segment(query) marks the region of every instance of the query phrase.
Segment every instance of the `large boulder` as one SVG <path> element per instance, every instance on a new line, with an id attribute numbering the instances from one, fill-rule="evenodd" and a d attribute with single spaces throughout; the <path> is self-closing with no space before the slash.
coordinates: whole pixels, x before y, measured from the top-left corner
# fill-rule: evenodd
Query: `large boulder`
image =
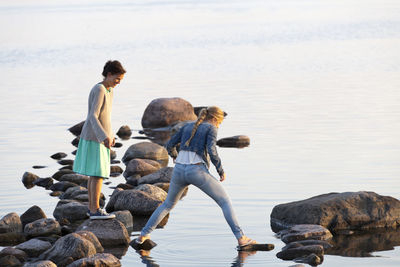
<path id="1" fill-rule="evenodd" d="M 128 162 L 128 163 L 126 168 L 123 174 L 124 177 L 127 178 L 135 175 L 144 176 L 149 174 L 155 172 L 161 168 L 161 166 L 157 161 L 146 159 L 133 159 Z"/>
<path id="2" fill-rule="evenodd" d="M 24 233 L 29 237 L 32 237 L 47 236 L 55 234 L 56 235 L 60 235 L 61 233 L 61 229 L 60 225 L 56 220 L 49 218 L 43 218 L 30 223 L 26 224 L 24 229 Z"/>
<path id="3" fill-rule="evenodd" d="M 67 266 L 70 267 L 117 267 L 121 266 L 121 264 L 119 260 L 113 255 L 109 253 L 99 253 L 89 257 L 83 258 L 75 261 L 69 265 Z"/>
<path id="4" fill-rule="evenodd" d="M 116 211 L 112 213 L 117 217 L 115 218 L 119 221 L 127 228 L 128 232 L 133 229 L 133 217 L 131 213 L 127 210 L 123 210 L 125 211 Z"/>
<path id="5" fill-rule="evenodd" d="M 61 238 L 49 249 L 40 255 L 39 259 L 46 260 L 50 260 L 60 267 L 64 267 L 70 264 L 76 260 L 94 255 L 98 252 L 94 244 L 88 239 L 84 236 L 77 233 L 71 233 Z"/>
<path id="6" fill-rule="evenodd" d="M 14 245 L 22 242 L 26 240 L 25 239 L 23 232 L 22 223 L 18 214 L 13 212 L 4 216 L 0 221 L 0 246 L 5 246 Z"/>
<path id="7" fill-rule="evenodd" d="M 400 201 L 392 197 L 379 195 L 373 192 L 368 192 L 362 191 L 360 192 L 330 193 L 321 195 L 304 200 L 278 205 L 273 208 L 271 215 L 271 226 L 274 231 L 278 231 L 296 224 L 318 224 L 323 226 L 334 232 L 351 229 L 366 230 L 375 228 L 392 227 L 396 227 L 400 225 Z"/>
<path id="8" fill-rule="evenodd" d="M 139 190 L 145 192 L 154 197 L 158 199 L 166 199 L 167 195 L 167 193 L 161 188 L 157 186 L 149 184 L 143 184 L 138 186 L 134 189 Z"/>
<path id="9" fill-rule="evenodd" d="M 154 143 L 150 142 L 140 142 L 135 144 L 134 144 L 129 147 L 122 158 L 122 160 L 127 166 L 127 163 L 131 160 L 136 158 L 143 159 L 148 159 L 156 161 L 160 163 L 162 167 L 163 167 L 167 166 L 169 158 L 167 150 L 164 147 Z"/>
<path id="10" fill-rule="evenodd" d="M 64 201 L 59 201 L 53 213 L 54 218 L 55 218 L 59 221 L 66 219 L 70 222 L 73 222 L 87 219 L 87 212 L 88 208 L 87 205 L 81 203 L 76 201 L 68 201 L 62 200 Z"/>
<path id="11" fill-rule="evenodd" d="M 165 183 L 169 183 L 171 179 L 172 175 L 173 169 L 172 167 L 164 167 L 155 172 L 144 176 L 139 179 L 138 178 L 138 183 L 141 184 L 146 184 Z"/>
<path id="12" fill-rule="evenodd" d="M 77 228 L 77 231 L 89 231 L 93 233 L 104 247 L 123 246 L 128 246 L 130 239 L 128 232 L 126 228 L 119 220 L 115 219 L 109 219 L 107 220 L 87 220 Z"/>
<path id="13" fill-rule="evenodd" d="M 133 216 L 138 215 L 151 215 L 156 208 L 166 199 L 166 193 L 162 189 L 158 188 L 160 190 L 164 192 L 164 194 L 157 194 L 157 196 L 148 193 L 143 191 L 132 189 L 134 190 L 125 190 L 119 191 L 113 194 L 110 199 L 106 207 L 107 212 L 117 211 L 118 210 L 129 210 Z"/>
<path id="14" fill-rule="evenodd" d="M 16 246 L 16 250 L 17 249 L 24 251 L 29 257 L 37 257 L 41 254 L 47 250 L 51 247 L 51 243 L 47 241 L 43 241 L 38 239 L 31 239 L 27 241 Z"/>
<path id="15" fill-rule="evenodd" d="M 142 117 L 141 123 L 143 128 L 158 128 L 165 127 L 172 124 L 179 122 L 179 121 L 196 120 L 197 116 L 194 114 L 194 110 L 192 105 L 187 101 L 181 98 L 162 98 L 154 99 L 146 108 Z"/>

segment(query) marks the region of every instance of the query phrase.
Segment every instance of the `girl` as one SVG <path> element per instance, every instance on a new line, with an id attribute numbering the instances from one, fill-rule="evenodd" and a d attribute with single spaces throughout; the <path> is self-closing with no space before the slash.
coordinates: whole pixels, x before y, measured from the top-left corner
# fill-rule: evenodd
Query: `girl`
<path id="1" fill-rule="evenodd" d="M 115 218 L 115 214 L 109 214 L 100 208 L 99 204 L 99 200 L 102 186 L 103 178 L 109 177 L 110 171 L 110 148 L 115 145 L 115 139 L 112 132 L 111 125 L 111 113 L 114 87 L 120 83 L 126 72 L 119 61 L 108 61 L 105 65 L 102 74 L 104 78 L 103 81 L 95 85 L 92 89 L 89 95 L 88 108 L 88 113 L 87 118 L 83 126 L 73 168 L 74 172 L 89 176 L 88 184 L 89 206 L 89 213 L 90 219 L 104 219 Z"/>
<path id="2" fill-rule="evenodd" d="M 175 205 L 180 198 L 186 186 L 193 184 L 215 200 L 222 210 L 226 220 L 238 241 L 238 246 L 243 246 L 257 242 L 244 235 L 238 223 L 229 198 L 221 184 L 208 172 L 209 162 L 209 157 L 215 166 L 220 177 L 220 182 L 224 181 L 226 177 L 221 164 L 221 161 L 217 153 L 216 146 L 217 129 L 224 118 L 224 112 L 219 108 L 214 106 L 202 110 L 196 122 L 186 124 L 174 135 L 166 145 L 168 152 L 176 164 L 174 168 L 167 197 L 165 201 L 154 212 L 145 226 L 142 230 L 140 236 L 134 241 L 141 245 L 145 240 L 150 238 L 150 234 L 160 222 L 170 211 Z M 178 156 L 175 148 L 180 142 L 180 151 Z"/>

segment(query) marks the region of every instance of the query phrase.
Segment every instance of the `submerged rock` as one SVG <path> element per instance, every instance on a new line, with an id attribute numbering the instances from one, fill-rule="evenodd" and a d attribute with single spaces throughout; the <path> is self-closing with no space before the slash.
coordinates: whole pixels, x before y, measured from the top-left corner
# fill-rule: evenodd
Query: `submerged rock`
<path id="1" fill-rule="evenodd" d="M 347 229 L 354 230 L 354 229 L 365 230 L 388 227 L 396 227 L 400 225 L 400 201 L 392 197 L 379 195 L 373 192 L 368 192 L 362 191 L 360 192 L 330 193 L 321 195 L 304 200 L 278 205 L 273 208 L 271 215 L 271 226 L 274 231 L 278 231 L 291 225 L 298 224 L 318 224 L 323 226 L 334 232 Z"/>
<path id="2" fill-rule="evenodd" d="M 146 108 L 142 117 L 141 123 L 143 128 L 158 128 L 167 126 L 180 121 L 194 120 L 198 119 L 194 112 L 193 106 L 187 101 L 181 98 L 175 98 L 162 98 L 154 99 Z"/>
<path id="3" fill-rule="evenodd" d="M 307 256 L 311 254 L 316 254 L 314 255 L 320 256 L 324 255 L 324 250 L 322 246 L 318 245 L 309 245 L 307 246 L 302 246 L 300 247 L 287 249 L 280 252 L 275 255 L 279 258 L 285 260 L 293 260 L 300 257 Z"/>

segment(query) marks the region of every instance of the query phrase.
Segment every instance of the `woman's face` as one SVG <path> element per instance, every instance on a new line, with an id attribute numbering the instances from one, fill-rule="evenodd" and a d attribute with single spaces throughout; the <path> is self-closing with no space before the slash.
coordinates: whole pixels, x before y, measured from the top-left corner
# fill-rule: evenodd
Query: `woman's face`
<path id="1" fill-rule="evenodd" d="M 106 85 L 107 83 L 107 87 L 114 87 L 119 84 L 124 77 L 124 74 L 114 74 L 108 73 L 106 78 L 105 81 Z"/>

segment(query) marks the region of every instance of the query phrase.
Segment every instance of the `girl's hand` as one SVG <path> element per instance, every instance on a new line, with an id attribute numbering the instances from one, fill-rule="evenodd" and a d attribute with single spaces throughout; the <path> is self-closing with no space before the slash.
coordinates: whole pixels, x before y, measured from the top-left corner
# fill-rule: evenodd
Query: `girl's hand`
<path id="1" fill-rule="evenodd" d="M 111 147 L 111 145 L 113 141 L 110 137 L 106 137 L 108 138 L 104 139 L 104 141 L 103 141 L 105 146 L 110 149 Z"/>
<path id="2" fill-rule="evenodd" d="M 226 178 L 226 176 L 224 172 L 221 176 L 220 174 L 220 182 L 223 182 Z"/>
<path id="3" fill-rule="evenodd" d="M 111 146 L 114 147 L 116 142 L 115 136 L 112 141 L 112 142 Z"/>

